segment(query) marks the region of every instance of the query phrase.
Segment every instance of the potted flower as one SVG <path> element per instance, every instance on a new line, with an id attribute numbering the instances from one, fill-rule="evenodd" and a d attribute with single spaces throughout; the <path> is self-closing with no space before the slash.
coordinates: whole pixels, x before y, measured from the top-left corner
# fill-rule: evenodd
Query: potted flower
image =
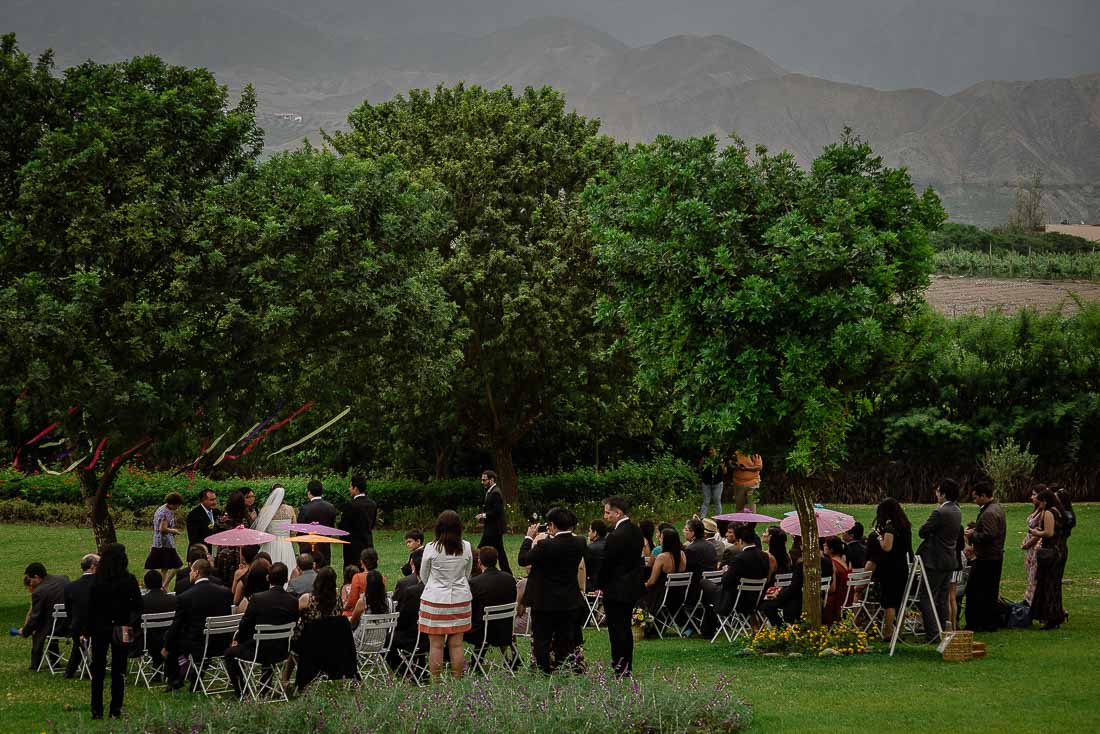
<path id="1" fill-rule="evenodd" d="M 643 607 L 636 607 L 632 614 L 632 630 L 633 638 L 635 642 L 641 641 L 645 636 L 646 628 L 652 625 L 653 621 L 652 615 Z"/>

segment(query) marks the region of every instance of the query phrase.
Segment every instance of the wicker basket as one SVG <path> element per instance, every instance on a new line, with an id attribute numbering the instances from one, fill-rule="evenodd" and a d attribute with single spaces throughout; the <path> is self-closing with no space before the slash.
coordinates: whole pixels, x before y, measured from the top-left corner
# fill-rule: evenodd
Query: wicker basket
<path id="1" fill-rule="evenodd" d="M 949 633 L 950 638 L 943 652 L 943 659 L 946 661 L 964 661 L 972 659 L 973 655 L 973 632 L 963 630 Z"/>
<path id="2" fill-rule="evenodd" d="M 645 637 L 645 627 L 641 625 L 632 625 L 631 629 L 634 642 L 641 642 Z"/>

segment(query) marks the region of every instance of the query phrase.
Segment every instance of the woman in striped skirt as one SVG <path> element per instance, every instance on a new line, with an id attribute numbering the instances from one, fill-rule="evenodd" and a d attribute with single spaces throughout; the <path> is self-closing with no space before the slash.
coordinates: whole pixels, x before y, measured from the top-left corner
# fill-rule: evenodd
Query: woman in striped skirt
<path id="1" fill-rule="evenodd" d="M 472 549 L 470 543 L 462 539 L 462 524 L 457 512 L 448 510 L 441 513 L 437 521 L 435 541 L 425 547 L 419 576 L 424 584 L 420 603 L 419 630 L 430 638 L 429 668 L 433 681 L 438 679 L 442 671 L 444 643 L 449 649 L 452 674 L 456 679 L 462 677 L 464 669 L 463 633 L 472 628 L 472 597 L 469 580 L 473 565 Z"/>

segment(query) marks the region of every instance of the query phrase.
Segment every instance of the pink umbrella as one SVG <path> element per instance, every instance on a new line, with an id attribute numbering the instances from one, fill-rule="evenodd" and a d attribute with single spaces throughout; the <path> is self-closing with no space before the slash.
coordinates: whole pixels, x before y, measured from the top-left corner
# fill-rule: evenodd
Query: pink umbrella
<path id="1" fill-rule="evenodd" d="M 235 528 L 211 535 L 206 538 L 206 542 L 218 546 L 239 546 L 260 545 L 276 540 L 276 535 L 252 529 L 240 524 Z"/>
<path id="2" fill-rule="evenodd" d="M 346 536 L 351 534 L 347 531 L 326 526 L 316 522 L 311 523 L 293 523 L 288 525 L 288 529 L 295 532 L 335 537 L 338 536 Z"/>
<path id="3" fill-rule="evenodd" d="M 716 516 L 712 519 L 734 522 L 759 523 L 764 522 L 779 522 L 779 519 L 764 514 L 749 512 L 737 512 L 735 513 L 729 513 Z"/>
<path id="4" fill-rule="evenodd" d="M 823 538 L 838 535 L 852 528 L 855 523 L 854 517 L 837 511 L 825 509 L 815 509 L 815 514 L 818 536 Z M 793 514 L 784 518 L 779 525 L 781 529 L 793 535 L 802 535 L 798 514 Z"/>

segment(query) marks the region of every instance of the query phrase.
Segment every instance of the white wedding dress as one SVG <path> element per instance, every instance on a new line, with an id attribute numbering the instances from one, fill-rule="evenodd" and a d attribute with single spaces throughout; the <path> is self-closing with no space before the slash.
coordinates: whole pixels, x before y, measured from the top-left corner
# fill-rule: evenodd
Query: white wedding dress
<path id="1" fill-rule="evenodd" d="M 290 571 L 296 567 L 296 556 L 293 543 L 284 540 L 290 536 L 289 525 L 294 522 L 296 513 L 292 507 L 282 503 L 284 488 L 276 486 L 271 492 L 253 525 L 253 529 L 270 533 L 276 536 L 276 539 L 261 546 L 261 551 L 268 553 L 273 563 L 280 562 L 285 564 Z"/>

